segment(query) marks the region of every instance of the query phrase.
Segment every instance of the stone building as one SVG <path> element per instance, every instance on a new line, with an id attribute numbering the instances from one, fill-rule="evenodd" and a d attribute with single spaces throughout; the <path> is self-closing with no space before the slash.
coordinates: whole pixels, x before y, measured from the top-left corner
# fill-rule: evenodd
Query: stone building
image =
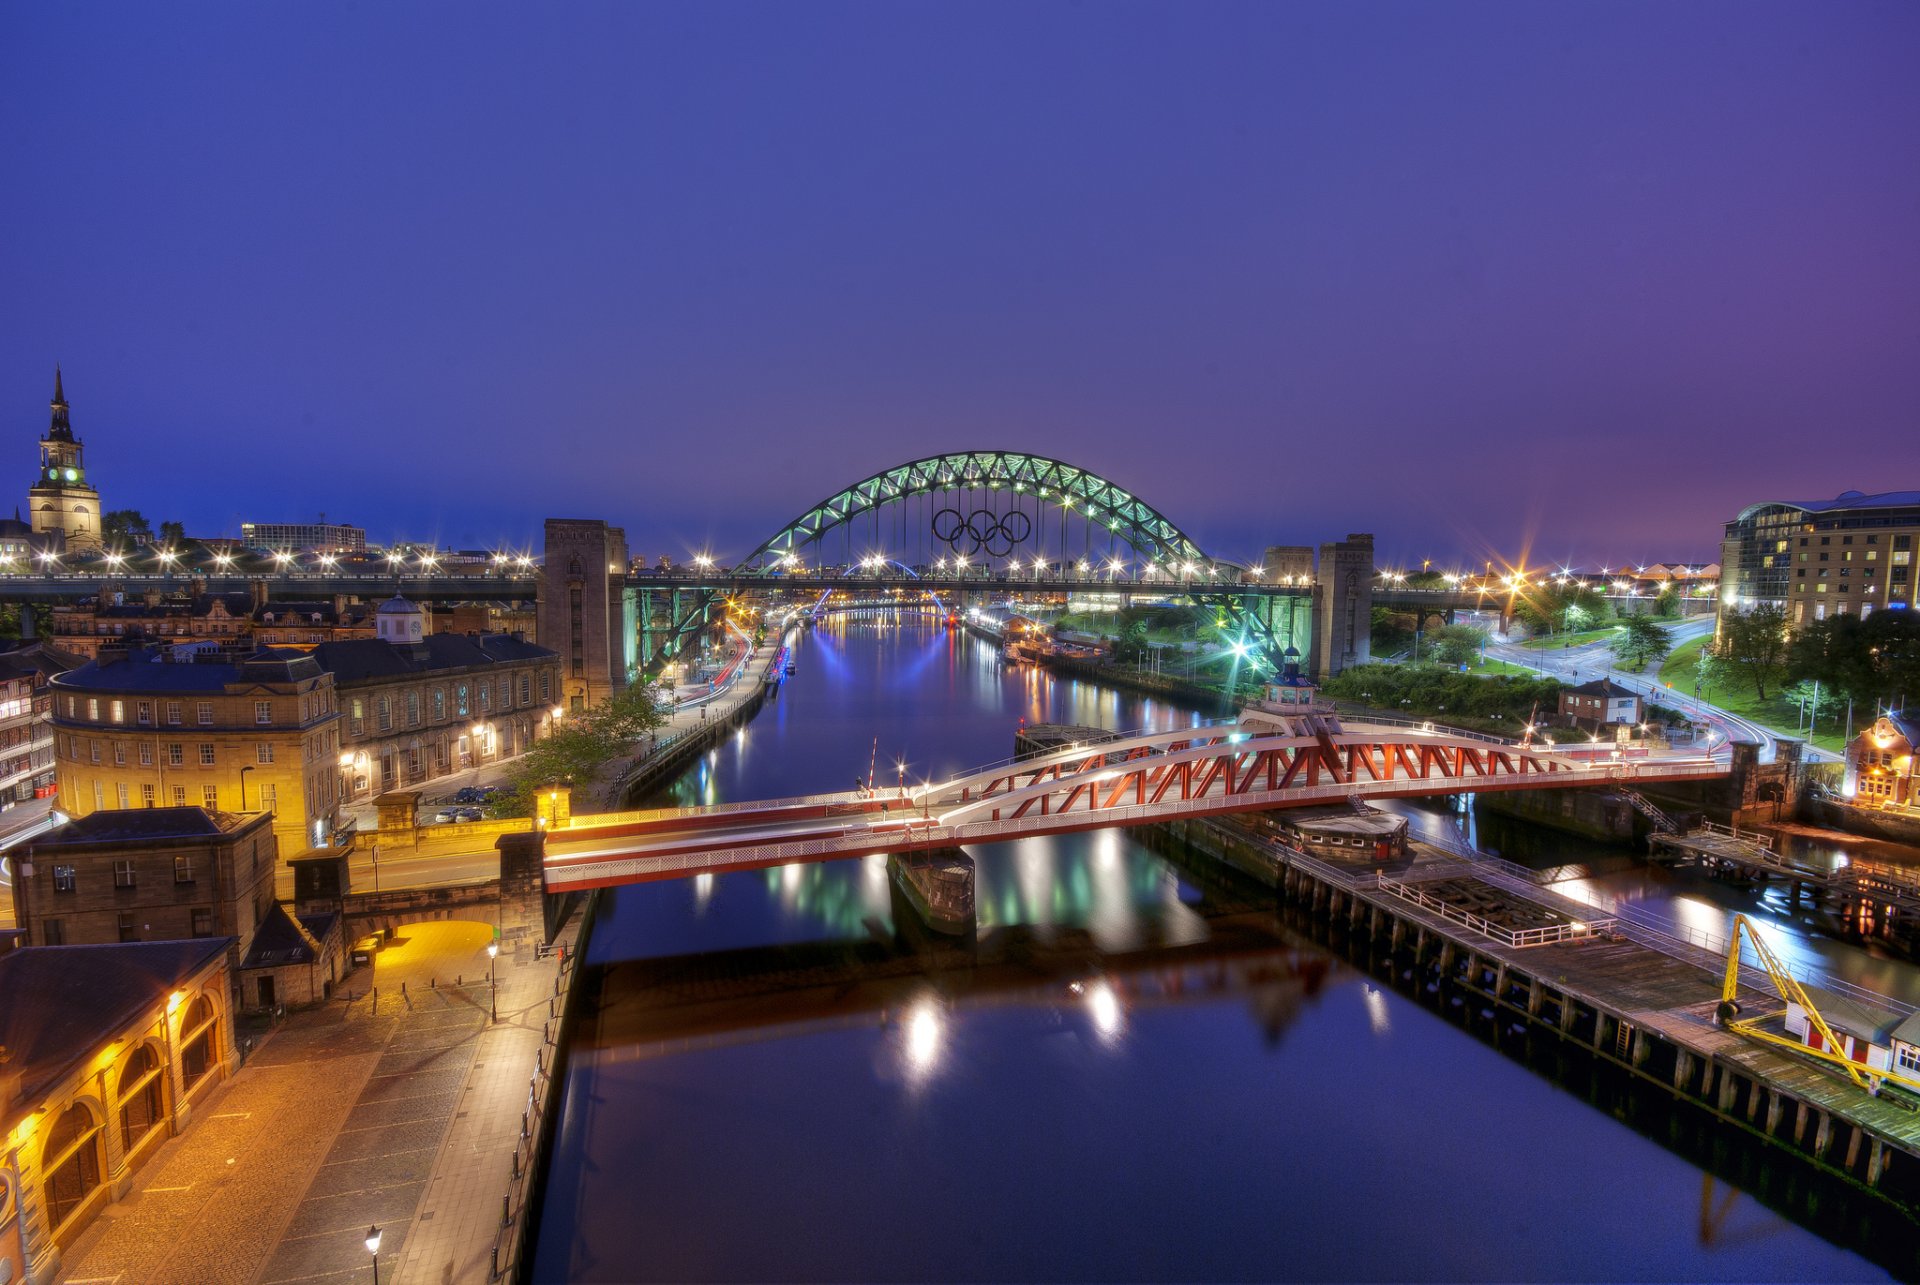
<path id="1" fill-rule="evenodd" d="M 307 653 L 273 649 L 241 655 L 133 642 L 104 650 L 96 660 L 52 679 L 54 747 L 62 809 L 75 818 L 105 810 L 197 806 L 214 812 L 271 812 L 280 851 L 287 856 L 330 844 L 338 827 L 339 712 L 332 677 Z"/>
<path id="2" fill-rule="evenodd" d="M 238 986 L 239 1006 L 242 1011 L 308 1006 L 330 998 L 334 984 L 345 971 L 341 916 L 335 911 L 299 914 L 276 902 L 261 922 L 240 965 Z"/>
<path id="3" fill-rule="evenodd" d="M 153 589 L 134 596 L 110 589 L 93 599 L 55 605 L 50 631 L 63 648 L 90 658 L 114 643 L 134 636 L 161 643 L 233 641 L 249 636 L 257 647 L 310 647 L 324 641 L 374 636 L 373 607 L 343 594 L 312 601 L 268 601 L 263 586 L 257 594 L 209 594 L 192 589 L 172 594 Z"/>
<path id="4" fill-rule="evenodd" d="M 88 551 L 100 549 L 102 541 L 100 496 L 88 481 L 83 456 L 83 443 L 73 435 L 60 372 L 57 368 L 50 427 L 40 443 L 40 470 L 28 494 L 31 528 L 39 543 L 54 550 Z"/>
<path id="5" fill-rule="evenodd" d="M 638 662 L 635 596 L 626 584 L 628 553 L 624 531 L 599 520 L 548 519 L 545 525 L 545 548 L 539 602 L 539 639 L 561 656 L 562 708 L 577 713 L 603 701 L 626 686 Z"/>
<path id="6" fill-rule="evenodd" d="M 33 1284 L 57 1279 L 61 1257 L 106 1205 L 129 1192 L 133 1176 L 168 1138 L 186 1129 L 197 1105 L 238 1065 L 230 1007 L 229 942 L 209 939 L 105 946 L 31 947 L 0 955 L 0 1153 L 0 1260 L 18 1265 L 7 1279 Z"/>
<path id="7" fill-rule="evenodd" d="M 1899 809 L 1913 807 L 1920 801 L 1914 786 L 1916 747 L 1920 747 L 1920 718 L 1901 712 L 1884 713 L 1847 744 L 1843 790 L 1858 806 Z"/>
<path id="8" fill-rule="evenodd" d="M 339 762 L 343 802 L 371 797 L 522 752 L 553 726 L 561 687 L 560 658 L 554 651 L 510 635 L 429 634 L 425 629 L 426 614 L 420 606 L 396 596 L 377 609 L 377 638 L 320 644 L 313 657 L 332 676 L 343 713 Z"/>
<path id="9" fill-rule="evenodd" d="M 72 821 L 35 840 L 22 855 L 12 891 L 15 921 L 31 945 L 80 945 L 219 937 L 233 942 L 230 963 L 237 967 L 252 945 L 256 931 L 272 910 L 278 857 L 271 817 L 265 811 L 243 816 L 190 806 L 98 811 Z"/>

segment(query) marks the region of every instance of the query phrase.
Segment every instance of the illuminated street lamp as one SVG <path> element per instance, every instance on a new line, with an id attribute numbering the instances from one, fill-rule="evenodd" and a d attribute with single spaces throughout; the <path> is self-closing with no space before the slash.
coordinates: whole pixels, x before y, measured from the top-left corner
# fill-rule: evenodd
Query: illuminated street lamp
<path id="1" fill-rule="evenodd" d="M 372 1259 L 373 1273 L 373 1285 L 378 1285 L 379 1278 L 378 1269 L 378 1253 L 381 1241 L 381 1229 L 376 1225 L 372 1225 L 365 1238 L 365 1243 Z"/>
<path id="2" fill-rule="evenodd" d="M 490 1002 L 490 1021 L 497 1022 L 497 977 L 495 963 L 499 950 L 498 942 L 489 942 L 487 949 L 489 960 Z"/>

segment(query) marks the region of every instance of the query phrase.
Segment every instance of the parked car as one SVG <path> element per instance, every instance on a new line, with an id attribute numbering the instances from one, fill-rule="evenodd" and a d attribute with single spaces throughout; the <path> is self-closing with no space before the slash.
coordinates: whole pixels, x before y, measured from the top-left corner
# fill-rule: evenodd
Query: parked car
<path id="1" fill-rule="evenodd" d="M 484 818 L 484 810 L 479 807 L 463 807 L 456 809 L 456 819 L 463 821 L 478 821 Z"/>
<path id="2" fill-rule="evenodd" d="M 453 822 L 459 818 L 457 809 L 448 808 L 437 811 L 433 816 L 433 823 L 438 824 Z"/>

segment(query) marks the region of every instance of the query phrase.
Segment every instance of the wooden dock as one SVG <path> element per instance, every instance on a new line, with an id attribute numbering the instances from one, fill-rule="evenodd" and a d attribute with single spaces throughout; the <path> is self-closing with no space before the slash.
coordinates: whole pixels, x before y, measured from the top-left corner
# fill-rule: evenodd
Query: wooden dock
<path id="1" fill-rule="evenodd" d="M 1426 849 L 1407 868 L 1383 876 L 1372 863 L 1320 858 L 1286 848 L 1249 818 L 1216 818 L 1182 825 L 1176 837 L 1249 873 L 1271 868 L 1283 901 L 1392 956 L 1418 976 L 1460 989 L 1532 1029 L 1550 1032 L 1783 1149 L 1812 1167 L 1900 1204 L 1910 1217 L 1920 1194 L 1920 1113 L 1893 1090 L 1877 1098 L 1813 1061 L 1730 1034 L 1716 1023 L 1725 958 L 1624 921 L 1603 920 L 1593 908 L 1531 884 L 1499 866 Z M 1743 967 L 1737 999 L 1746 1013 L 1763 1013 L 1786 1006 L 1764 973 Z M 1527 928 L 1564 926 L 1558 938 L 1535 943 Z"/>

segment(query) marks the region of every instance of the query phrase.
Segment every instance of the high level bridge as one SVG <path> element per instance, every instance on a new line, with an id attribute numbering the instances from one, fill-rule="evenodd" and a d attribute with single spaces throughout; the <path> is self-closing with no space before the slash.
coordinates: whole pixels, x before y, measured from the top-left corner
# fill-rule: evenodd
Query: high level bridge
<path id="1" fill-rule="evenodd" d="M 1727 761 L 1704 754 L 1662 754 L 1622 761 L 1605 752 L 1540 749 L 1448 730 L 1361 725 L 1323 727 L 1300 735 L 1243 723 L 1135 735 L 991 766 L 943 781 L 885 791 L 853 791 L 707 807 L 590 815 L 545 831 L 544 878 L 551 893 L 881 853 L 899 853 L 1107 827 L 1145 825 L 1179 818 L 1283 808 L 1337 800 L 1713 779 L 1728 774 Z"/>

